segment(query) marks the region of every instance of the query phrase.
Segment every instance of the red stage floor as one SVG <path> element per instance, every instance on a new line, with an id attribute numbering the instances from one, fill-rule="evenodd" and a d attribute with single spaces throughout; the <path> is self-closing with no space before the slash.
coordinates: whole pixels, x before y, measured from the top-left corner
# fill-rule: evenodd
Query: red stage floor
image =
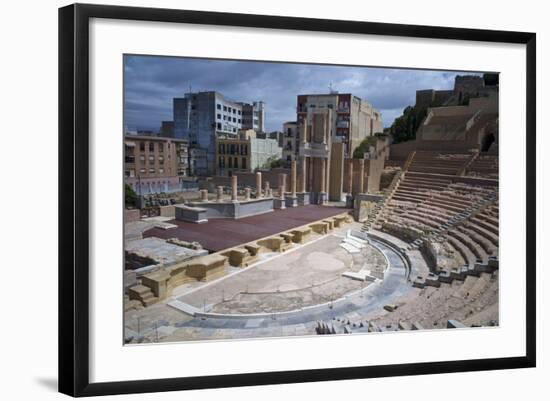
<path id="1" fill-rule="evenodd" d="M 315 205 L 307 205 L 293 208 L 289 208 L 255 216 L 238 219 L 211 219 L 207 223 L 197 224 L 174 220 L 169 222 L 179 227 L 167 230 L 155 228 L 145 231 L 143 237 L 176 238 L 186 241 L 197 241 L 206 249 L 210 251 L 218 251 L 294 228 L 315 221 L 349 211 L 349 209 Z"/>

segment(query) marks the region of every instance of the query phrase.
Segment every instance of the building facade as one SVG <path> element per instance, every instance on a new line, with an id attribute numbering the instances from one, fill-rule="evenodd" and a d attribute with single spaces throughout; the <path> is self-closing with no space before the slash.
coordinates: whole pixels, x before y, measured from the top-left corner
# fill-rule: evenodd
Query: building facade
<path id="1" fill-rule="evenodd" d="M 283 130 L 282 153 L 282 158 L 284 162 L 286 167 L 290 167 L 291 162 L 297 158 L 299 146 L 299 141 L 298 124 L 294 121 L 283 123 Z"/>
<path id="2" fill-rule="evenodd" d="M 331 110 L 331 119 L 329 125 L 333 143 L 341 142 L 346 156 L 352 155 L 354 150 L 366 137 L 383 132 L 382 114 L 369 103 L 369 102 L 351 94 L 329 93 L 331 94 L 298 95 L 297 100 L 297 122 L 298 126 L 311 124 L 311 119 L 308 120 L 308 112 L 327 109 Z"/>
<path id="3" fill-rule="evenodd" d="M 222 176 L 231 175 L 238 172 L 253 172 L 255 169 L 267 167 L 272 160 L 280 159 L 282 155 L 282 151 L 277 140 L 266 138 L 257 138 L 255 130 L 244 130 L 239 133 L 238 138 L 220 137 L 217 138 L 216 157 L 217 163 L 216 174 Z"/>
<path id="4" fill-rule="evenodd" d="M 206 176 L 214 174 L 216 169 L 216 141 L 218 136 L 229 138 L 236 138 L 238 131 L 248 126 L 250 116 L 250 124 L 254 126 L 254 105 L 249 105 L 233 101 L 225 97 L 221 93 L 213 91 L 188 93 L 182 98 L 173 98 L 174 134 L 175 138 L 188 140 L 190 149 L 200 149 L 195 152 L 201 158 L 197 160 L 192 158 L 191 162 L 194 166 L 192 170 L 193 175 Z M 263 113 L 260 121 L 260 114 L 257 119 L 258 128 L 263 124 Z M 263 112 L 263 102 L 255 102 L 262 104 L 262 114 Z"/>
<path id="5" fill-rule="evenodd" d="M 124 167 L 125 182 L 131 186 L 137 193 L 142 195 L 159 192 L 172 192 L 181 188 L 181 179 L 188 176 L 188 144 L 186 140 L 170 138 L 148 136 L 126 135 L 124 141 L 125 160 Z"/>
<path id="6" fill-rule="evenodd" d="M 253 102 L 252 104 L 246 103 L 241 103 L 242 109 L 242 129 L 252 129 L 257 132 L 265 132 L 265 104 L 262 100 L 258 102 Z"/>
<path id="7" fill-rule="evenodd" d="M 286 146 L 290 140 L 288 151 L 295 154 L 287 154 L 299 167 L 303 189 L 312 196 L 311 202 L 322 203 L 328 201 L 343 201 L 347 195 L 354 195 L 369 190 L 376 190 L 379 177 L 373 176 L 374 168 L 386 156 L 385 151 L 372 149 L 361 159 L 353 159 L 353 152 L 363 140 L 383 131 L 382 114 L 368 102 L 350 94 L 331 93 L 320 95 L 299 95 L 297 99 L 297 119 L 294 137 L 285 138 Z M 291 123 L 284 134 L 293 133 Z"/>

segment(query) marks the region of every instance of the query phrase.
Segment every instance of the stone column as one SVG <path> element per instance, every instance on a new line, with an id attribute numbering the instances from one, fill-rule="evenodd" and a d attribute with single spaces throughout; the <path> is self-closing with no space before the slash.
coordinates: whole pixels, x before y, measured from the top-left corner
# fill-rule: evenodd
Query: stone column
<path id="1" fill-rule="evenodd" d="M 250 201 L 251 188 L 247 187 L 245 189 L 245 201 Z"/>
<path id="2" fill-rule="evenodd" d="M 217 194 L 216 201 L 218 202 L 222 202 L 223 198 L 223 186 L 218 186 L 217 189 Z"/>
<path id="3" fill-rule="evenodd" d="M 313 157 L 309 157 L 308 177 L 306 192 L 308 191 L 308 190 L 312 192 L 314 191 L 313 184 L 313 177 L 314 163 L 314 159 Z"/>
<path id="4" fill-rule="evenodd" d="M 306 171 L 306 158 L 305 156 L 301 158 L 301 174 L 300 178 L 301 178 L 300 192 L 306 192 L 306 178 L 307 180 Z"/>
<path id="5" fill-rule="evenodd" d="M 296 164 L 296 160 L 292 160 L 291 163 L 291 195 L 294 199 L 296 196 L 296 174 L 297 176 L 296 168 L 297 168 Z"/>
<path id="6" fill-rule="evenodd" d="M 200 190 L 201 197 L 201 201 L 206 202 L 208 202 L 208 190 L 204 189 Z"/>
<path id="7" fill-rule="evenodd" d="M 283 192 L 286 192 L 286 174 L 284 173 L 280 173 L 279 176 L 279 187 L 281 187 L 283 188 Z"/>
<path id="8" fill-rule="evenodd" d="M 359 159 L 359 184 L 358 193 L 363 193 L 364 191 L 364 166 L 365 162 L 364 159 Z"/>
<path id="9" fill-rule="evenodd" d="M 261 172 L 257 172 L 256 175 L 256 188 L 257 194 L 256 196 L 258 199 L 262 197 L 262 174 Z"/>
<path id="10" fill-rule="evenodd" d="M 349 164 L 348 173 L 348 193 L 351 194 L 353 193 L 353 158 L 350 158 L 348 164 Z"/>
<path id="11" fill-rule="evenodd" d="M 237 176 L 235 175 L 234 174 L 231 178 L 231 184 L 232 188 L 231 199 L 234 203 L 235 202 L 237 201 Z"/>
<path id="12" fill-rule="evenodd" d="M 323 157 L 321 160 L 321 184 L 319 193 L 320 192 L 324 192 L 326 191 L 327 175 L 327 166 L 326 161 Z"/>
<path id="13" fill-rule="evenodd" d="M 279 188 L 279 193 L 281 201 L 283 201 L 284 203 L 285 197 L 285 190 L 284 186 L 281 185 Z"/>

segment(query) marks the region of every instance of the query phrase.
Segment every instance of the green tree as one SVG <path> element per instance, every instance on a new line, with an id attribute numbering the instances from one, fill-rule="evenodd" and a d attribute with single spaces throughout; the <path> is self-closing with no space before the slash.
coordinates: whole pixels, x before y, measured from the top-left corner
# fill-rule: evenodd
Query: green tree
<path id="1" fill-rule="evenodd" d="M 137 194 L 135 192 L 132 188 L 132 187 L 127 184 L 125 184 L 125 206 L 128 207 L 136 207 L 138 198 Z"/>
<path id="2" fill-rule="evenodd" d="M 376 146 L 376 143 L 380 137 L 385 135 L 381 133 L 377 133 L 372 136 L 370 136 L 364 139 L 354 151 L 353 154 L 353 158 L 356 159 L 363 159 L 364 157 L 364 153 L 368 152 L 371 146 Z"/>
<path id="3" fill-rule="evenodd" d="M 393 138 L 393 143 L 398 143 L 416 139 L 416 132 L 428 112 L 426 108 L 418 109 L 412 106 L 408 106 L 403 110 L 403 114 L 394 121 L 390 128 L 390 133 Z"/>
<path id="4" fill-rule="evenodd" d="M 270 163 L 269 167 L 272 168 L 279 168 L 284 166 L 284 162 L 283 159 L 277 158 L 273 158 L 275 159 L 270 159 L 269 163 Z"/>

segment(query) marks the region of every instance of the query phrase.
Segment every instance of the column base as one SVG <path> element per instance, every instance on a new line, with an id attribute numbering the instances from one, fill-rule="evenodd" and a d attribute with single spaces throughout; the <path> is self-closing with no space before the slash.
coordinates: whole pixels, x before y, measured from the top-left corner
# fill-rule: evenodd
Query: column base
<path id="1" fill-rule="evenodd" d="M 273 205 L 274 209 L 284 209 L 286 208 L 286 204 L 285 200 L 278 197 L 273 199 Z"/>
<path id="2" fill-rule="evenodd" d="M 353 195 L 349 194 L 347 194 L 346 197 L 346 208 L 350 208 L 350 209 L 354 207 L 354 199 Z"/>
<path id="3" fill-rule="evenodd" d="M 328 196 L 327 192 L 319 192 L 317 195 L 317 204 L 321 205 L 326 204 L 328 200 Z"/>
<path id="4" fill-rule="evenodd" d="M 298 197 L 287 196 L 286 195 L 285 200 L 286 207 L 297 207 L 298 205 Z"/>
<path id="5" fill-rule="evenodd" d="M 298 205 L 302 206 L 305 205 L 309 205 L 310 203 L 310 193 L 308 192 L 305 192 L 301 193 L 297 193 L 297 199 Z"/>

